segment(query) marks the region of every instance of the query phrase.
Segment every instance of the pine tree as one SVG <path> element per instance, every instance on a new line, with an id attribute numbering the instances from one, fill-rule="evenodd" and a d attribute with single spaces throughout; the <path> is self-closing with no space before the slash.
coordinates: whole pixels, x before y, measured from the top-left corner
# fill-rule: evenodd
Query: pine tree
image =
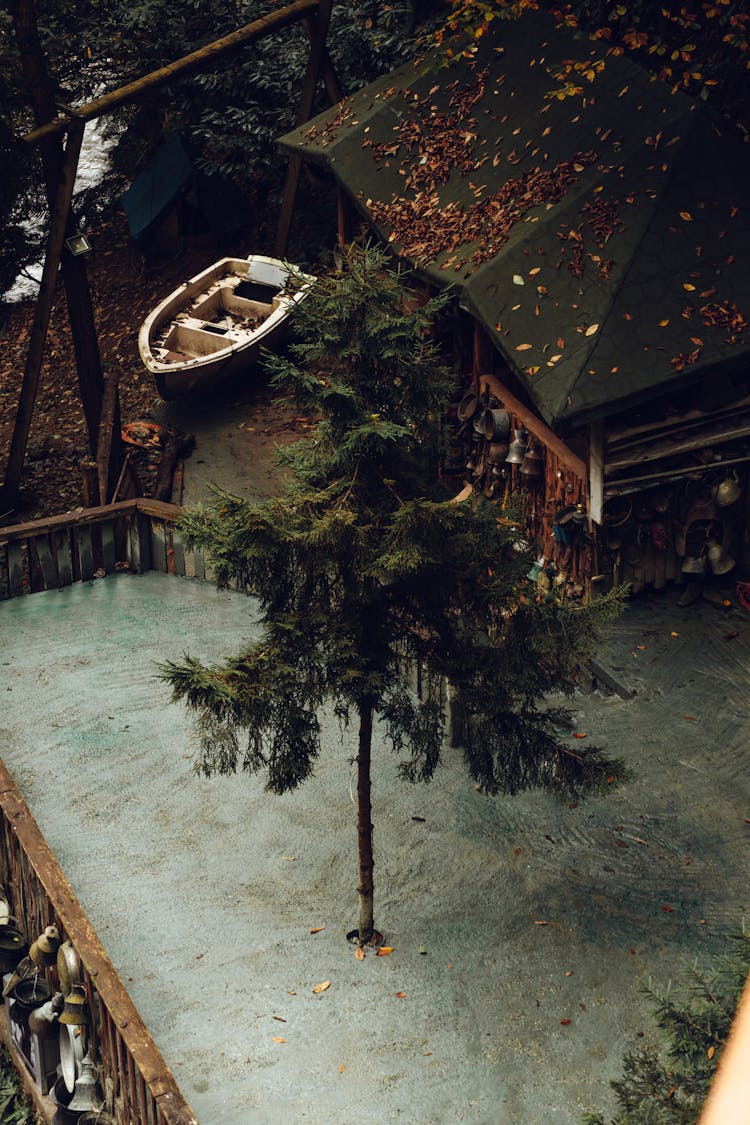
<path id="1" fill-rule="evenodd" d="M 416 301 L 401 270 L 389 266 L 381 249 L 353 245 L 340 273 L 321 278 L 295 314 L 296 341 L 285 355 L 266 358 L 276 385 L 290 389 L 301 407 L 318 419 L 312 439 L 297 442 L 284 455 L 289 481 L 280 498 L 255 504 L 222 492 L 210 508 L 185 514 L 179 525 L 188 545 L 206 551 L 220 587 L 236 582 L 259 598 L 263 639 L 211 668 L 191 658 L 162 666 L 163 677 L 196 714 L 201 741 L 200 773 L 264 772 L 268 790 L 279 794 L 300 785 L 311 773 L 320 750 L 320 708 L 331 703 L 341 722 L 358 721 L 359 949 L 373 939 L 373 867 L 370 765 L 374 718 L 382 718 L 403 777 L 411 782 L 431 780 L 440 761 L 446 717 L 443 701 L 433 691 L 421 700 L 410 687 L 409 669 L 419 665 L 450 687 L 452 721 L 461 732 L 466 765 L 481 789 L 494 795 L 539 787 L 569 797 L 606 789 L 625 776 L 624 767 L 593 748 L 579 754 L 562 747 L 557 728 L 567 721 L 565 709 L 543 705 L 548 691 L 572 691 L 572 672 L 592 646 L 594 626 L 613 607 L 604 600 L 598 609 L 575 609 L 553 599 L 539 603 L 521 594 L 531 558 L 517 526 L 490 503 L 447 500 L 436 471 L 442 416 L 453 376 L 442 361 L 429 329 L 447 297 Z"/>
<path id="2" fill-rule="evenodd" d="M 655 988 L 650 980 L 642 989 L 652 1005 L 663 1043 L 663 1051 L 650 1046 L 625 1055 L 622 1078 L 611 1083 L 617 1099 L 617 1110 L 609 1125 L 694 1125 L 698 1120 L 732 1023 L 750 968 L 750 935 L 742 932 L 729 935 L 726 947 L 703 969 L 696 963 L 682 969 L 675 985 L 670 982 L 664 989 Z M 599 1113 L 584 1116 L 585 1125 L 606 1125 L 605 1118 Z"/>

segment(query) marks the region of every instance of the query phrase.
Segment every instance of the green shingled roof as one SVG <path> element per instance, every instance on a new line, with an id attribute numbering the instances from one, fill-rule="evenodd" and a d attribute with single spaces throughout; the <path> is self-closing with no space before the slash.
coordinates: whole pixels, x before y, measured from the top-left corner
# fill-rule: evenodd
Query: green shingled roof
<path id="1" fill-rule="evenodd" d="M 671 89 L 625 58 L 607 57 L 605 48 L 534 13 L 514 22 L 494 21 L 491 34 L 450 63 L 434 54 L 401 68 L 281 139 L 281 149 L 329 166 L 365 216 L 394 250 L 438 286 L 455 285 L 461 302 L 479 319 L 545 419 L 556 425 L 604 414 L 719 370 L 747 367 L 750 333 L 742 328 L 750 314 L 750 148 L 714 125 L 704 108 Z M 584 93 L 559 99 L 554 70 L 577 63 L 589 66 L 602 58 L 606 64 L 591 82 L 577 70 L 569 72 Z"/>

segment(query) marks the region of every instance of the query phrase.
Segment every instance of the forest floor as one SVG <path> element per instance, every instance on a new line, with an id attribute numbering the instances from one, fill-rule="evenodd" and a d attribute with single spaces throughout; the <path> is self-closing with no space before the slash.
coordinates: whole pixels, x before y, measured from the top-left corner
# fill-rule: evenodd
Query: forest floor
<path id="1" fill-rule="evenodd" d="M 137 343 L 138 330 L 147 313 L 172 289 L 223 254 L 221 250 L 204 244 L 194 245 L 158 268 L 149 268 L 129 237 L 124 215 L 111 216 L 91 238 L 93 249 L 87 264 L 103 371 L 118 376 L 122 423 L 154 421 L 186 433 L 196 432 L 197 444 L 192 467 L 200 478 L 214 471 L 218 483 L 231 488 L 232 464 L 245 463 L 260 477 L 260 492 L 273 477 L 273 445 L 300 436 L 306 427 L 291 408 L 270 392 L 262 378 L 227 390 L 218 400 L 164 405 L 140 359 Z M 64 289 L 60 283 L 53 309 L 17 507 L 11 522 L 21 522 L 73 510 L 82 504 L 80 462 L 88 457 L 86 427 L 79 394 Z M 0 455 L 4 466 L 8 454 L 35 307 L 33 300 L 0 307 Z M 146 494 L 155 476 L 160 450 L 157 444 L 147 453 L 139 453 L 138 466 Z M 241 436 L 241 443 L 223 440 L 217 431 L 219 425 Z M 205 447 L 201 448 L 201 427 L 205 423 L 209 430 Z M 204 490 L 199 486 L 192 498 L 203 498 Z M 215 446 L 215 453 L 206 455 L 209 444 Z"/>

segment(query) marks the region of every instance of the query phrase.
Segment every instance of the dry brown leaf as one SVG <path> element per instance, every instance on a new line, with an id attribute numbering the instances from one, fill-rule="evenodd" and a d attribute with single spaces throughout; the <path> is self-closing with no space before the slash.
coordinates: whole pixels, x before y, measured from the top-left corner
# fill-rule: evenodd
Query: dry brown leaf
<path id="1" fill-rule="evenodd" d="M 695 291 L 696 287 L 696 286 L 691 283 L 683 283 L 683 289 L 689 292 L 691 291 Z"/>
<path id="2" fill-rule="evenodd" d="M 406 994 L 402 991 L 395 992 L 395 996 L 399 998 L 406 998 Z"/>
<path id="3" fill-rule="evenodd" d="M 289 1042 L 286 1038 L 278 1036 L 274 1036 L 273 1038 L 272 1036 L 272 1041 L 279 1044 Z"/>
<path id="4" fill-rule="evenodd" d="M 707 1057 L 711 1060 L 714 1056 L 716 1048 L 713 1045 L 708 1048 L 707 1053 Z"/>
<path id="5" fill-rule="evenodd" d="M 311 929 L 309 930 L 310 934 L 315 934 L 321 932 L 325 929 L 325 926 L 319 926 Z"/>
<path id="6" fill-rule="evenodd" d="M 540 926 L 545 926 L 549 923 L 545 920 L 534 920 L 534 924 Z"/>
<path id="7" fill-rule="evenodd" d="M 312 988 L 312 993 L 317 994 L 322 993 L 330 987 L 331 981 L 327 980 L 318 984 Z"/>
<path id="8" fill-rule="evenodd" d="M 516 346 L 515 350 L 519 351 L 523 351 L 531 349 L 534 346 L 530 343 L 523 343 Z"/>
<path id="9" fill-rule="evenodd" d="M 357 959 L 361 961 L 365 959 L 365 951 L 361 946 L 357 946 L 355 950 L 355 955 Z"/>
<path id="10" fill-rule="evenodd" d="M 664 319 L 659 322 L 659 327 L 664 327 L 668 326 L 670 322 L 668 318 Z"/>
<path id="11" fill-rule="evenodd" d="M 387 956 L 394 951 L 394 947 L 386 946 L 381 946 L 377 951 L 376 956 Z"/>
<path id="12" fill-rule="evenodd" d="M 591 324 L 585 331 L 585 336 L 590 336 L 596 333 L 599 328 L 599 324 Z"/>
<path id="13" fill-rule="evenodd" d="M 339 1069 L 340 1073 L 343 1073 L 345 1069 L 345 1064 L 341 1063 L 343 1064 L 340 1064 Z"/>

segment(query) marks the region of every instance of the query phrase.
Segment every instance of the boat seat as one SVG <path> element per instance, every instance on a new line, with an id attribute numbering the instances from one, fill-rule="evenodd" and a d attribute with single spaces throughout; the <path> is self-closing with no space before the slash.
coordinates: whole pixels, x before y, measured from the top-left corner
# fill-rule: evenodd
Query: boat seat
<path id="1" fill-rule="evenodd" d="M 182 321 L 173 326 L 164 342 L 164 347 L 169 351 L 178 352 L 189 358 L 209 355 L 215 352 L 223 350 L 237 342 L 238 334 L 229 332 L 219 333 L 203 330 L 200 321 L 189 323 Z"/>

